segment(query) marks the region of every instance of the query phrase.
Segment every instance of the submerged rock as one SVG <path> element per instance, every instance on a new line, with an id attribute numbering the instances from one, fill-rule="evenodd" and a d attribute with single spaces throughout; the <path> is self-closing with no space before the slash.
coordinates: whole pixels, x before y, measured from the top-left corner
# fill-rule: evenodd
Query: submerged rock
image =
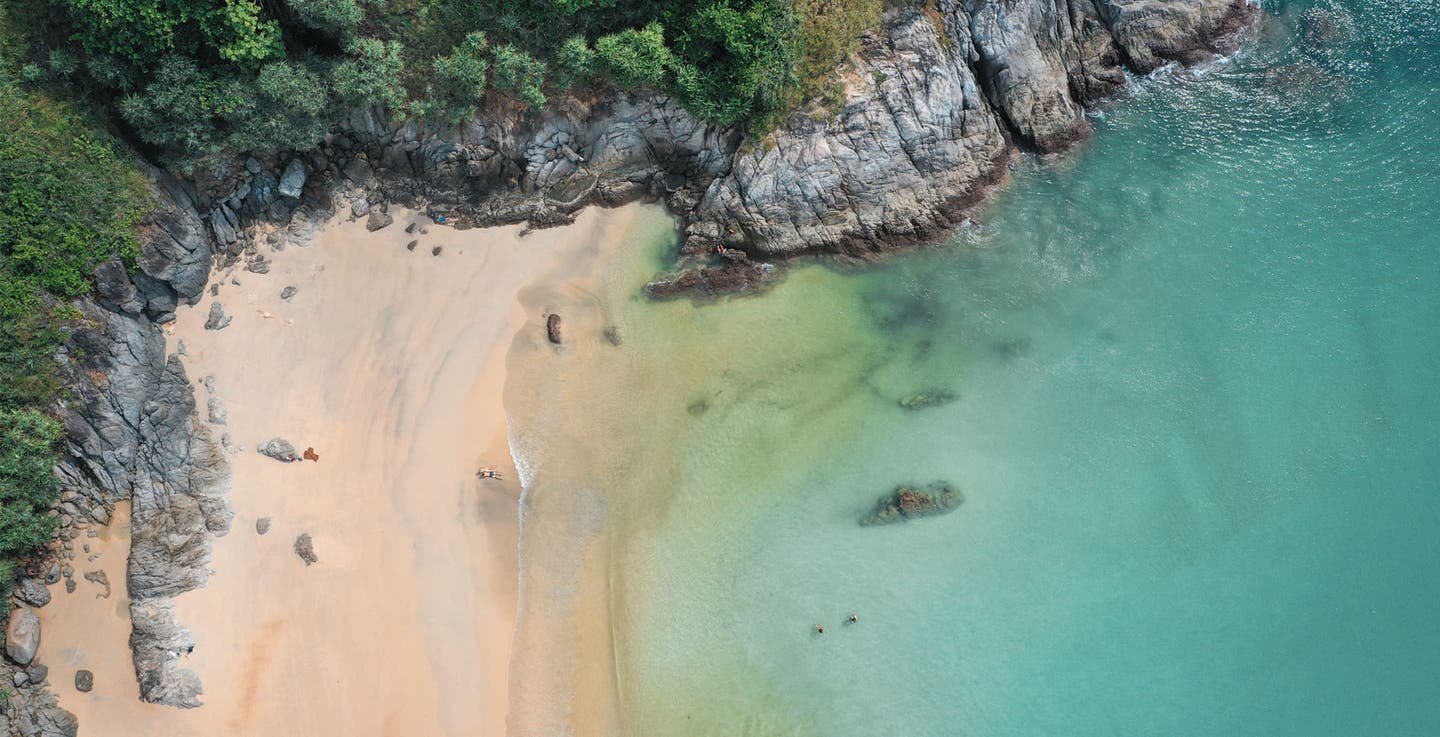
<path id="1" fill-rule="evenodd" d="M 318 561 L 318 558 L 315 553 L 313 547 L 313 541 L 309 533 L 301 533 L 296 539 L 293 545 L 294 551 L 301 560 L 308 566 Z"/>
<path id="2" fill-rule="evenodd" d="M 921 489 L 911 486 L 902 486 L 878 500 L 873 510 L 862 519 L 860 525 L 865 526 L 886 524 L 946 513 L 958 507 L 964 500 L 960 492 L 946 482 L 936 481 Z"/>
<path id="3" fill-rule="evenodd" d="M 297 287 L 293 286 L 285 286 L 280 293 L 280 298 L 287 301 L 291 299 L 298 291 Z"/>
<path id="4" fill-rule="evenodd" d="M 898 405 L 909 411 L 913 411 L 942 406 L 958 400 L 958 395 L 947 390 L 941 390 L 916 393 L 905 396 L 898 400 Z"/>
<path id="5" fill-rule="evenodd" d="M 76 690 L 83 693 L 87 693 L 92 690 L 94 682 L 94 677 L 92 672 L 86 669 L 81 669 L 76 671 L 74 681 Z"/>
<path id="6" fill-rule="evenodd" d="M 258 448 L 258 452 L 271 458 L 288 463 L 300 460 L 293 445 L 283 438 L 275 437 L 261 444 Z"/>

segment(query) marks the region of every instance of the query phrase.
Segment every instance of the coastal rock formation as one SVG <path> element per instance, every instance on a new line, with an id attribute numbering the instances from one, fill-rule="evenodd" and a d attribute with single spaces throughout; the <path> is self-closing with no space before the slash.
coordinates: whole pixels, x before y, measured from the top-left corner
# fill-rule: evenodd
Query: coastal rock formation
<path id="1" fill-rule="evenodd" d="M 179 664 L 193 643 L 173 615 L 172 598 L 206 582 L 212 539 L 227 532 L 232 516 L 224 500 L 229 475 L 221 448 L 197 413 L 194 391 L 177 356 L 168 355 L 160 326 L 175 319 L 175 307 L 200 300 L 215 258 L 264 274 L 269 265 L 260 245 L 302 238 L 337 209 L 363 218 L 394 201 L 460 227 L 528 221 L 534 227 L 564 224 L 583 206 L 662 198 L 683 224 L 682 256 L 693 269 L 652 283 L 651 294 L 720 293 L 771 283 L 773 268 L 764 259 L 825 252 L 860 256 L 933 235 L 956 222 L 1001 177 L 1014 147 L 1056 152 L 1087 133 L 1083 107 L 1126 86 L 1126 71 L 1143 74 L 1171 61 L 1192 63 L 1230 49 L 1229 35 L 1257 12 L 1240 0 L 939 0 L 928 15 L 913 7 L 891 9 L 842 73 L 844 96 L 838 110 L 801 110 L 761 143 L 748 142 L 743 130 L 698 121 L 665 94 L 607 91 L 581 99 L 557 99 L 539 113 L 494 103 L 458 129 L 428 129 L 417 122 L 393 122 L 380 110 L 357 110 L 314 151 L 264 160 L 231 161 L 185 180 L 147 167 L 157 208 L 143 223 L 141 250 L 132 274 L 117 260 L 96 270 L 96 300 L 78 303 L 84 318 L 65 354 L 73 397 L 66 406 L 67 460 L 56 470 L 77 515 L 103 525 L 118 501 L 132 502 L 132 547 L 127 573 L 133 629 L 130 642 L 142 699 L 177 706 L 198 705 L 200 679 Z M 44 690 L 30 687 L 0 710 L 2 733 L 74 736 L 75 722 Z M 918 503 L 909 497 L 890 499 L 901 518 Z"/>
<path id="2" fill-rule="evenodd" d="M 861 519 L 860 525 L 867 526 L 886 524 L 946 513 L 958 507 L 964 501 L 959 491 L 943 481 L 936 481 L 922 489 L 907 485 L 899 487 L 879 500 L 873 510 Z"/>

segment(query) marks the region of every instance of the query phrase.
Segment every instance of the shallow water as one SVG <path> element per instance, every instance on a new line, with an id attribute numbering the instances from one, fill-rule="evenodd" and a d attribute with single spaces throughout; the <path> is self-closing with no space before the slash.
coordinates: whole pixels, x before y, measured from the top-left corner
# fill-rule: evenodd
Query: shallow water
<path id="1" fill-rule="evenodd" d="M 673 245 L 673 234 L 651 218 L 637 225 L 635 241 L 656 244 L 622 253 L 597 297 L 627 339 L 524 389 L 573 397 L 560 438 L 552 415 L 513 418 L 532 477 L 523 556 L 554 594 L 542 601 L 532 581 L 521 622 L 587 589 L 603 603 L 608 685 L 550 694 L 615 709 L 613 718 L 573 726 L 577 734 L 684 735 L 1440 735 L 1440 495 L 1440 349 L 1440 1 L 1274 3 L 1268 35 L 1241 56 L 1198 73 L 1163 73 L 1097 114 L 1095 140 L 1063 160 L 1025 163 L 996 203 L 948 244 L 860 272 L 801 267 L 769 295 L 705 306 L 647 302 L 634 296 Z M 955 482 L 966 501 L 954 514 L 886 528 L 856 524 L 880 495 L 900 482 Z M 942 389 L 960 397 L 944 407 L 905 412 L 899 397 Z M 522 664 L 565 657 L 567 644 L 552 641 L 549 652 L 516 655 Z M 559 557 L 552 542 L 582 538 L 596 544 Z"/>

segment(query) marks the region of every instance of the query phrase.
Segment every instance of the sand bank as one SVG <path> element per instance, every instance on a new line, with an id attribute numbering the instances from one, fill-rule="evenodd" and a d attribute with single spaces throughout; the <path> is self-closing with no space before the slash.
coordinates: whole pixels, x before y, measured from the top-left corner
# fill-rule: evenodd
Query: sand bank
<path id="1" fill-rule="evenodd" d="M 216 543 L 210 584 L 177 600 L 177 618 L 193 632 L 198 647 L 184 660 L 205 682 L 204 707 L 185 711 L 140 704 L 125 645 L 124 535 L 115 530 L 101 559 L 116 592 L 98 600 L 85 587 L 46 606 L 42 660 L 61 667 L 51 673 L 62 705 L 78 714 L 83 735 L 499 735 L 505 732 L 508 668 L 517 597 L 516 519 L 520 487 L 510 461 L 503 396 L 507 351 L 518 330 L 543 326 L 543 304 L 516 299 L 519 291 L 598 267 L 597 253 L 613 249 L 639 208 L 584 212 L 573 226 L 521 235 L 518 227 L 463 231 L 431 226 L 428 235 L 403 231 L 417 216 L 397 211 L 394 226 L 369 234 L 361 222 L 336 224 L 307 245 L 275 253 L 270 273 L 227 272 L 214 276 L 220 292 L 181 312 L 172 332 L 171 350 L 182 342 L 202 413 L 209 395 L 200 382 L 209 375 L 227 417 L 214 431 L 231 435 L 233 531 Z M 319 462 L 282 463 L 255 453 L 258 443 L 276 435 L 319 454 Z M 211 302 L 219 300 L 234 321 L 221 331 L 202 329 Z M 307 567 L 291 549 L 298 534 L 311 534 L 318 562 Z M 71 681 L 76 666 L 95 671 L 95 692 L 77 694 Z M 503 470 L 505 481 L 477 481 L 475 471 L 486 464 Z M 256 521 L 271 518 L 269 533 L 257 535 Z M 288 301 L 279 295 L 289 285 L 297 289 Z"/>

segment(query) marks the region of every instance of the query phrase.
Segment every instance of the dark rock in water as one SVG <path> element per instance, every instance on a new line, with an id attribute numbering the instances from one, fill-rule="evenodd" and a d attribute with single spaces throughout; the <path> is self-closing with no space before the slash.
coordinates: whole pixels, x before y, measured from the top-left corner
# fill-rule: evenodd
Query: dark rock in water
<path id="1" fill-rule="evenodd" d="M 921 489 L 911 486 L 901 486 L 879 500 L 872 511 L 861 520 L 860 525 L 865 526 L 886 524 L 946 513 L 958 507 L 964 501 L 960 492 L 944 481 L 936 481 Z"/>
<path id="2" fill-rule="evenodd" d="M 433 256 L 439 256 L 442 251 L 442 246 L 436 245 L 438 246 L 433 247 L 431 252 Z"/>
<path id="3" fill-rule="evenodd" d="M 1033 350 L 1033 341 L 1028 337 L 991 342 L 991 347 L 994 352 L 1002 361 L 1009 362 L 1028 356 Z"/>
<path id="4" fill-rule="evenodd" d="M 67 579 L 64 584 L 65 588 L 67 594 L 72 593 L 76 590 L 77 586 L 76 582 L 72 579 Z"/>
<path id="5" fill-rule="evenodd" d="M 294 551 L 301 560 L 308 566 L 318 561 L 318 559 L 314 552 L 312 537 L 307 533 L 301 533 L 296 539 L 293 546 Z"/>
<path id="6" fill-rule="evenodd" d="M 282 289 L 280 295 L 281 299 L 288 301 L 299 291 L 295 286 L 287 286 Z"/>
<path id="7" fill-rule="evenodd" d="M 944 389 L 910 394 L 898 400 L 898 404 L 906 410 L 913 411 L 941 406 L 954 402 L 960 398 L 956 394 Z"/>
<path id="8" fill-rule="evenodd" d="M 257 519 L 255 527 L 257 534 L 262 535 L 267 534 L 271 526 L 271 517 L 263 517 L 258 519 Z"/>
<path id="9" fill-rule="evenodd" d="M 418 244 L 418 240 L 412 240 L 407 243 L 406 248 L 410 251 L 414 251 Z"/>
<path id="10" fill-rule="evenodd" d="M 561 317 L 557 314 L 552 313 L 547 317 L 546 324 L 546 331 L 548 340 L 553 344 L 558 345 L 562 343 L 561 324 Z"/>
<path id="11" fill-rule="evenodd" d="M 257 450 L 264 455 L 283 462 L 292 462 L 300 460 L 293 445 L 283 438 L 276 437 L 261 444 Z"/>
<path id="12" fill-rule="evenodd" d="M 745 292 L 757 292 L 771 281 L 773 267 L 768 264 L 759 264 L 748 261 L 727 261 L 724 265 L 686 270 L 671 278 L 658 279 L 647 284 L 645 290 L 652 298 L 665 299 L 685 296 L 696 297 L 710 297 Z"/>
<path id="13" fill-rule="evenodd" d="M 74 680 L 76 690 L 83 693 L 88 693 L 93 689 L 94 677 L 91 671 L 85 669 L 81 669 L 76 672 Z"/>
<path id="14" fill-rule="evenodd" d="M 109 598 L 111 591 L 111 586 L 106 573 L 102 570 L 87 572 L 83 574 L 85 580 L 89 581 L 103 587 L 103 591 L 95 596 L 97 598 Z"/>
<path id="15" fill-rule="evenodd" d="M 388 212 L 381 210 L 370 210 L 366 225 L 367 231 L 374 232 L 389 226 L 393 223 L 393 217 Z"/>
<path id="16" fill-rule="evenodd" d="M 614 325 L 604 328 L 603 335 L 608 343 L 613 346 L 620 346 L 623 342 L 623 337 L 619 327 Z"/>
<path id="17" fill-rule="evenodd" d="M 419 224 L 415 222 L 411 222 L 406 226 L 405 231 L 406 234 L 413 234 Z"/>
<path id="18" fill-rule="evenodd" d="M 211 306 L 204 327 L 207 330 L 219 330 L 228 326 L 231 322 L 232 318 L 224 313 L 223 308 L 219 302 L 214 302 Z"/>
<path id="19" fill-rule="evenodd" d="M 51 599 L 51 595 L 44 582 L 36 578 L 27 577 L 19 580 L 16 586 L 16 595 L 23 602 L 34 607 L 44 607 Z"/>

